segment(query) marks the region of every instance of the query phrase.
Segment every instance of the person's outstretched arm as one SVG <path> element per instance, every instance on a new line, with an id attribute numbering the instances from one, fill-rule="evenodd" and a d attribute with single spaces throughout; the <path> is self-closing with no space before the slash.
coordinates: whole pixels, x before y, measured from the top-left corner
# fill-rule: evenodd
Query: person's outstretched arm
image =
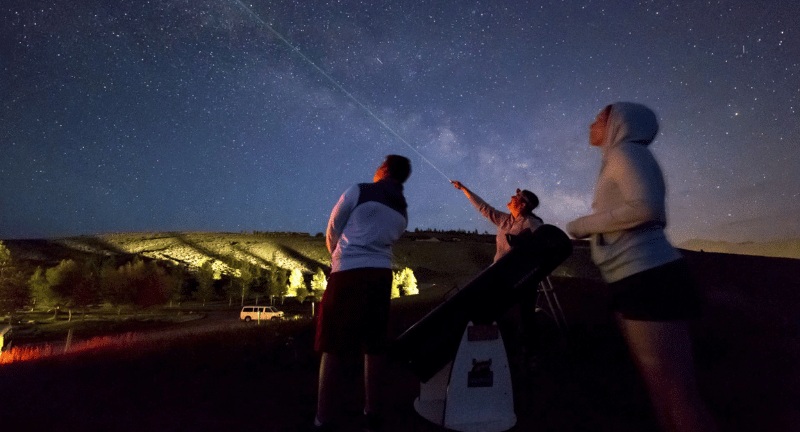
<path id="1" fill-rule="evenodd" d="M 487 204 L 484 200 L 469 189 L 460 182 L 456 180 L 450 181 L 456 189 L 461 190 L 472 204 L 481 214 L 495 225 L 499 226 L 509 219 L 512 215 L 500 211 Z"/>

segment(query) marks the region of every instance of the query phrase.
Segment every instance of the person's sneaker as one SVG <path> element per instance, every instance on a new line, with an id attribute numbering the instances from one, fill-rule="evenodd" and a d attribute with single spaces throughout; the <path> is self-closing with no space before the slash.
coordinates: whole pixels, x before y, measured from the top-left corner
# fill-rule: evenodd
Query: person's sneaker
<path id="1" fill-rule="evenodd" d="M 364 423 L 363 432 L 375 432 L 380 431 L 382 427 L 383 421 L 382 417 L 376 414 L 370 413 L 365 412 L 363 417 L 364 419 Z"/>

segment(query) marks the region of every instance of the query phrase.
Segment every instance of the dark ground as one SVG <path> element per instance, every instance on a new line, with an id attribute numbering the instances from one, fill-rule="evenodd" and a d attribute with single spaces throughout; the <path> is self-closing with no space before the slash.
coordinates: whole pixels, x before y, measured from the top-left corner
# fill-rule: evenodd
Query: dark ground
<path id="1" fill-rule="evenodd" d="M 0 370 L 1 395 L 4 430 L 159 431 L 214 431 L 250 428 L 267 431 L 294 431 L 314 417 L 317 358 L 307 349 L 310 342 L 310 322 L 262 326 L 254 332 L 252 325 L 235 344 L 223 337 L 213 337 L 149 353 L 110 353 L 99 359 L 84 355 L 77 358 L 47 360 L 35 363 L 7 365 Z M 636 431 L 653 430 L 646 400 L 620 344 L 613 336 L 596 333 L 591 337 L 581 335 L 582 345 L 555 341 L 532 374 L 513 368 L 517 422 L 516 430 L 601 431 Z M 419 380 L 399 364 L 392 364 L 386 386 L 388 399 L 387 431 L 443 431 L 415 413 L 412 403 L 419 391 Z M 353 416 L 349 424 L 355 431 L 361 400 L 357 386 L 352 393 L 342 396 L 345 407 Z M 286 346 L 287 335 L 293 335 L 294 350 Z M 619 350 L 597 344 L 618 344 Z M 354 381 L 360 381 L 360 371 L 354 371 Z"/>
<path id="2" fill-rule="evenodd" d="M 3 431 L 230 431 L 236 430 L 293 431 L 313 418 L 316 395 L 317 357 L 310 351 L 312 332 L 310 320 L 234 328 L 161 346 L 138 347 L 125 351 L 82 355 L 0 366 L 0 424 Z M 694 327 L 698 373 L 702 392 L 723 431 L 800 431 L 800 351 L 798 347 L 800 320 L 800 260 L 758 259 L 697 253 L 688 256 L 709 301 L 706 315 Z M 573 278 L 556 278 L 556 286 L 570 324 L 570 332 L 562 338 L 546 318 L 541 321 L 545 337 L 538 367 L 524 371 L 511 357 L 517 424 L 514 431 L 594 431 L 635 432 L 657 430 L 649 405 L 622 340 L 605 310 L 604 290 L 597 281 Z M 415 413 L 412 404 L 419 391 L 419 380 L 400 365 L 392 364 L 386 387 L 389 400 L 386 431 L 442 431 Z M 396 335 L 441 301 L 443 292 L 433 291 L 398 300 L 393 303 L 392 333 Z M 342 397 L 349 411 L 357 414 L 361 407 L 358 389 Z"/>

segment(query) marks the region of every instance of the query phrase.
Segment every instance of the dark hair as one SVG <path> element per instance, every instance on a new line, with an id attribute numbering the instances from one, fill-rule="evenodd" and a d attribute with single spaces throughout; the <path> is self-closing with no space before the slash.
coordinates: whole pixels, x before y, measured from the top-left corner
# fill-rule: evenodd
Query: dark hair
<path id="1" fill-rule="evenodd" d="M 388 170 L 389 177 L 403 184 L 409 177 L 411 173 L 411 164 L 409 159 L 403 156 L 397 155 L 387 155 L 384 164 Z"/>
<path id="2" fill-rule="evenodd" d="M 537 208 L 539 204 L 539 200 L 536 194 L 528 190 L 521 190 L 520 192 L 524 198 L 524 200 L 528 206 L 531 213 Z"/>

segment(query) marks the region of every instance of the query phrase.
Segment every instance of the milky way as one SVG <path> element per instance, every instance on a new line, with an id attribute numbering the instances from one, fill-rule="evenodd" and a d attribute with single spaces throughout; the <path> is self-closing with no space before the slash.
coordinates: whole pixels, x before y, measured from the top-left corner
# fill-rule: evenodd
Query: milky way
<path id="1" fill-rule="evenodd" d="M 669 234 L 677 243 L 694 237 L 735 241 L 800 237 L 800 37 L 797 30 L 800 8 L 795 2 L 642 2 L 613 4 L 598 1 L 462 2 L 434 1 L 213 1 L 71 2 L 10 0 L 0 5 L 0 146 L 0 238 L 49 237 L 127 231 L 324 231 L 330 210 L 343 190 L 353 183 L 368 181 L 386 153 L 409 155 L 415 169 L 406 186 L 411 227 L 495 231 L 446 180 L 458 179 L 500 209 L 517 187 L 533 190 L 541 197 L 540 217 L 558 226 L 589 211 L 601 155 L 587 143 L 588 125 L 605 104 L 622 99 L 649 104 L 660 116 L 661 132 L 652 147 L 664 170 L 668 186 Z"/>

